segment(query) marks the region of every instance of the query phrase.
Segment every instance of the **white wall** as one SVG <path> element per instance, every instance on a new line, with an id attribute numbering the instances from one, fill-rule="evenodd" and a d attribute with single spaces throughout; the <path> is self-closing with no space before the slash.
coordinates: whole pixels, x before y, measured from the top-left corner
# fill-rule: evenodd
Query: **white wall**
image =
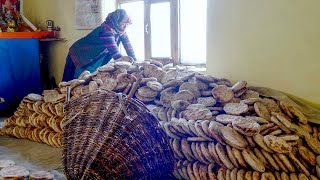
<path id="1" fill-rule="evenodd" d="M 314 102 L 320 103 L 320 13 L 319 9 L 320 5 L 320 1 L 316 0 L 252 0 L 208 0 L 208 60 L 207 72 L 212 75 L 220 77 L 225 77 L 235 81 L 240 80 L 247 80 L 250 85 L 255 85 L 268 87 L 284 91 L 307 99 Z"/>

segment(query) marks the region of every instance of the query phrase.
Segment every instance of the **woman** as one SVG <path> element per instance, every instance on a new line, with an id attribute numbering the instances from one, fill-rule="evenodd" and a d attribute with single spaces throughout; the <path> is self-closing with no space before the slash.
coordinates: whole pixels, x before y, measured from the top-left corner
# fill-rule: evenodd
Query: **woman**
<path id="1" fill-rule="evenodd" d="M 81 73 L 86 70 L 93 72 L 99 67 L 109 62 L 112 58 L 116 60 L 122 57 L 118 47 L 121 41 L 126 51 L 127 55 L 132 57 L 135 61 L 136 58 L 132 47 L 128 37 L 125 30 L 131 23 L 132 25 L 131 19 L 123 9 L 118 9 L 108 15 L 105 21 L 98 27 L 85 37 L 80 39 L 72 45 L 69 51 L 66 61 L 63 78 L 63 81 L 67 81 L 78 78 Z"/>

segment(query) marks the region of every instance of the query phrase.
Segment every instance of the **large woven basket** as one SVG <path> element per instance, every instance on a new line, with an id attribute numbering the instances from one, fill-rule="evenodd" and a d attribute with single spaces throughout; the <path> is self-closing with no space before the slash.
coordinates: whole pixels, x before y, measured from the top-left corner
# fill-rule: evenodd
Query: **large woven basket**
<path id="1" fill-rule="evenodd" d="M 86 94 L 77 99 L 72 99 L 65 105 L 65 114 L 64 129 L 62 141 L 63 145 L 63 164 L 66 177 L 73 180 L 89 179 L 160 179 L 164 176 L 171 173 L 173 169 L 173 153 L 169 145 L 166 135 L 160 127 L 156 118 L 150 114 L 144 104 L 125 95 L 103 90 L 96 90 L 98 91 Z"/>

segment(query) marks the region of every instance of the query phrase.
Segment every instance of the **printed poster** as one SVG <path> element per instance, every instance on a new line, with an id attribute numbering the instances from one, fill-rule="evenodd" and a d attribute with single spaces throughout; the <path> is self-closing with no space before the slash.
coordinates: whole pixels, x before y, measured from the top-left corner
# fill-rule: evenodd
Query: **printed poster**
<path id="1" fill-rule="evenodd" d="M 101 6 L 101 0 L 76 0 L 75 3 L 75 9 L 76 25 L 76 29 L 93 29 L 100 25 L 102 23 Z"/>

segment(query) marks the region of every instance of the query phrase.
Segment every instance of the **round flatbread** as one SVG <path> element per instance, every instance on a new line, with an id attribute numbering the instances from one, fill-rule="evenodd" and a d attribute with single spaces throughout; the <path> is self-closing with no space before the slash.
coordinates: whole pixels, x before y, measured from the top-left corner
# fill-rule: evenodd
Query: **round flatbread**
<path id="1" fill-rule="evenodd" d="M 223 108 L 223 109 L 227 114 L 234 115 L 240 115 L 245 113 L 248 112 L 249 109 L 247 104 L 237 103 L 227 103 Z"/>
<path id="2" fill-rule="evenodd" d="M 32 94 L 28 94 L 25 98 L 26 98 L 33 101 L 42 101 L 43 100 L 43 96 L 38 94 L 30 93 Z"/>
<path id="3" fill-rule="evenodd" d="M 117 81 L 118 82 L 116 87 L 115 90 L 118 90 L 126 88 L 128 85 L 129 84 L 137 81 L 137 78 L 136 80 L 135 76 L 132 75 L 127 73 L 121 73 L 119 74 L 118 74 L 116 79 Z"/>
<path id="4" fill-rule="evenodd" d="M 284 162 L 282 162 L 280 158 L 279 158 L 277 154 L 272 154 L 272 156 L 275 161 L 279 167 L 281 169 L 285 172 L 288 172 L 288 170 L 286 166 L 285 167 Z"/>
<path id="5" fill-rule="evenodd" d="M 240 117 L 241 119 L 241 116 L 237 116 L 226 114 L 220 114 L 216 116 L 216 121 L 221 123 L 224 124 L 230 124 L 234 121 L 237 121 Z"/>
<path id="6" fill-rule="evenodd" d="M 133 64 L 131 62 L 123 61 L 117 61 L 114 63 L 114 67 L 117 69 L 127 69 Z"/>
<path id="7" fill-rule="evenodd" d="M 162 79 L 160 82 L 163 84 L 169 83 L 168 82 L 173 80 L 177 80 L 176 78 L 177 74 L 178 74 L 176 70 L 171 70 L 167 72 L 166 73 L 166 74 Z"/>
<path id="8" fill-rule="evenodd" d="M 220 160 L 218 155 L 216 151 L 215 144 L 213 142 L 209 142 L 208 145 L 209 153 L 210 153 L 212 157 L 214 157 L 215 160 L 218 165 L 223 166 L 224 166 L 224 165 L 221 160 Z"/>
<path id="9" fill-rule="evenodd" d="M 234 168 L 234 170 L 233 168 L 230 174 L 230 180 L 237 180 L 237 176 L 238 168 Z"/>
<path id="10" fill-rule="evenodd" d="M 270 113 L 275 112 L 280 113 L 278 112 L 282 112 L 281 111 L 279 104 L 273 99 L 269 98 L 263 98 L 261 101 L 266 107 Z"/>
<path id="11" fill-rule="evenodd" d="M 266 173 L 262 173 L 261 178 L 261 180 L 276 180 L 275 176 L 270 172 L 264 172 Z"/>
<path id="12" fill-rule="evenodd" d="M 252 180 L 260 180 L 260 173 L 258 171 L 254 171 L 252 175 Z"/>
<path id="13" fill-rule="evenodd" d="M 15 179 L 13 178 L 18 179 L 22 179 L 26 178 L 29 174 L 29 172 L 26 168 L 19 166 L 10 166 L 6 167 L 0 170 L 0 177 L 2 177 L 4 179 L 10 178 Z"/>
<path id="14" fill-rule="evenodd" d="M 244 169 L 240 169 L 239 171 L 238 169 L 237 176 L 237 180 L 244 180 L 244 176 L 246 171 Z"/>
<path id="15" fill-rule="evenodd" d="M 209 151 L 207 142 L 201 142 L 200 144 L 200 148 L 202 153 L 205 157 L 207 161 L 211 163 L 215 163 L 215 161 L 213 157 L 211 155 Z"/>
<path id="16" fill-rule="evenodd" d="M 163 88 L 162 84 L 156 81 L 148 81 L 146 85 L 150 88 L 155 91 L 162 91 L 163 89 Z"/>
<path id="17" fill-rule="evenodd" d="M 260 172 L 265 172 L 265 166 L 263 164 L 255 155 L 248 147 L 247 149 L 246 149 L 242 151 L 242 155 L 244 159 L 251 167 L 253 169 Z"/>
<path id="18" fill-rule="evenodd" d="M 240 166 L 241 166 L 247 169 L 249 168 L 249 166 L 243 158 L 243 157 L 240 150 L 235 148 L 232 148 L 232 152 L 234 156 L 237 160 Z"/>
<path id="19" fill-rule="evenodd" d="M 299 146 L 298 149 L 298 151 L 302 159 L 305 160 L 305 161 L 313 166 L 317 165 L 316 164 L 316 157 L 314 153 L 307 148 L 303 146 Z M 319 155 L 319 159 L 320 161 L 320 157 Z"/>
<path id="20" fill-rule="evenodd" d="M 239 97 L 242 99 L 257 98 L 259 98 L 259 93 L 255 91 L 249 90 L 247 90 L 244 94 Z"/>
<path id="21" fill-rule="evenodd" d="M 217 86 L 212 90 L 212 94 L 215 99 L 219 102 L 222 103 L 226 103 L 230 101 L 234 98 L 234 94 L 232 90 L 228 87 L 224 85 L 219 85 Z"/>
<path id="22" fill-rule="evenodd" d="M 168 88 L 164 90 L 160 93 L 161 97 L 160 95 L 160 101 L 163 106 L 169 108 L 171 107 L 171 102 L 173 97 L 176 93 L 174 89 L 175 88 Z"/>
<path id="23" fill-rule="evenodd" d="M 269 148 L 265 143 L 264 141 L 264 137 L 260 134 L 255 134 L 257 135 L 253 136 L 253 138 L 256 143 L 257 144 L 264 150 L 271 153 L 274 153 L 274 151 Z"/>
<path id="24" fill-rule="evenodd" d="M 293 118 L 294 118 L 293 114 L 291 113 L 289 109 L 287 104 L 285 102 L 281 101 L 280 100 L 279 106 L 280 104 L 280 107 L 288 117 Z"/>
<path id="25" fill-rule="evenodd" d="M 295 170 L 294 163 L 293 165 L 289 159 L 288 159 L 287 155 L 283 154 L 276 154 L 283 163 L 287 168 L 289 172 L 296 172 Z"/>
<path id="26" fill-rule="evenodd" d="M 218 122 L 212 121 L 210 121 L 208 129 L 208 136 L 216 140 L 220 143 L 224 145 L 225 145 L 225 142 L 224 142 L 219 134 L 219 127 L 220 127 L 224 126 Z"/>
<path id="27" fill-rule="evenodd" d="M 291 132 L 290 129 L 289 129 L 279 121 L 277 117 L 273 116 L 272 115 L 270 119 L 271 121 L 271 122 L 275 123 L 278 127 L 279 125 L 279 128 L 288 134 L 292 133 Z"/>
<path id="28" fill-rule="evenodd" d="M 224 147 L 219 143 L 217 143 L 215 147 L 219 158 L 225 166 L 226 167 L 229 169 L 233 169 L 235 167 L 231 161 L 230 160 L 228 156 Z"/>
<path id="29" fill-rule="evenodd" d="M 195 144 L 196 146 L 196 151 L 200 159 L 199 158 L 200 162 L 201 162 L 205 164 L 209 164 L 210 163 L 205 157 L 201 150 L 200 144 L 202 143 L 200 142 L 199 142 Z"/>
<path id="30" fill-rule="evenodd" d="M 231 89 L 233 92 L 237 92 L 242 89 L 246 87 L 247 83 L 246 81 L 240 81 L 238 82 L 231 87 Z"/>
<path id="31" fill-rule="evenodd" d="M 320 153 L 320 143 L 318 139 L 310 135 L 306 135 L 305 138 L 306 141 L 308 145 L 313 151 L 314 152 L 319 155 Z"/>
<path id="32" fill-rule="evenodd" d="M 248 144 L 246 140 L 244 139 L 242 135 L 233 129 L 229 127 L 225 126 L 221 127 L 219 127 L 219 133 L 224 141 L 229 145 L 235 148 L 243 150 L 244 149 L 248 146 Z"/>
<path id="33" fill-rule="evenodd" d="M 276 163 L 274 159 L 269 152 L 268 152 L 263 149 L 261 149 L 261 152 L 268 161 L 271 166 L 277 171 L 281 170 L 280 169 L 280 168 L 277 163 Z"/>
<path id="34" fill-rule="evenodd" d="M 208 140 L 209 141 L 213 141 L 213 139 L 208 136 L 204 131 L 202 127 L 203 121 L 204 120 L 197 120 L 195 123 L 195 129 L 200 136 L 201 137 L 202 137 Z M 205 124 L 209 125 L 209 121 L 207 119 Z M 206 131 L 208 131 L 207 129 Z"/>
<path id="35" fill-rule="evenodd" d="M 260 125 L 256 122 L 253 120 L 251 120 L 251 121 L 245 118 L 238 118 L 237 120 L 232 122 L 233 129 L 237 130 L 237 131 L 246 136 L 253 136 L 259 133 L 260 131 Z"/>
<path id="36" fill-rule="evenodd" d="M 198 104 L 202 104 L 208 107 L 213 106 L 216 104 L 216 100 L 212 97 L 199 97 L 198 99 L 197 97 L 197 102 Z"/>
<path id="37" fill-rule="evenodd" d="M 298 119 L 302 124 L 307 124 L 308 122 L 307 118 L 305 116 L 300 110 L 295 107 L 291 106 L 288 107 L 288 108 L 292 115 Z"/>
<path id="38" fill-rule="evenodd" d="M 154 71 L 153 71 L 149 74 L 150 75 L 145 77 L 152 77 L 156 78 L 160 83 L 161 81 L 164 77 L 166 74 L 166 72 L 162 70 L 158 69 Z"/>
<path id="39" fill-rule="evenodd" d="M 179 140 L 176 139 L 172 139 L 172 143 L 170 144 L 172 144 L 172 148 L 176 154 L 176 156 L 177 154 L 179 158 L 183 159 L 185 157 L 182 152 Z"/>
<path id="40" fill-rule="evenodd" d="M 258 148 L 254 148 L 254 153 L 255 155 L 266 168 L 270 168 L 270 167 L 266 159 L 262 153 Z"/>
<path id="41" fill-rule="evenodd" d="M 267 108 L 260 102 L 256 102 L 254 105 L 255 112 L 259 115 L 259 117 L 263 118 L 269 121 L 270 121 L 270 119 L 271 117 L 269 112 Z"/>
<path id="42" fill-rule="evenodd" d="M 290 179 L 287 173 L 285 172 L 281 172 L 281 180 L 290 180 Z"/>
<path id="43" fill-rule="evenodd" d="M 200 119 L 205 120 L 210 120 L 212 118 L 212 114 L 210 110 L 206 108 L 196 108 L 188 109 L 187 107 L 187 110 L 183 112 L 184 116 L 185 119 L 190 120 L 196 120 Z"/>
<path id="44" fill-rule="evenodd" d="M 186 158 L 190 161 L 193 161 L 195 158 L 192 152 L 189 142 L 188 143 L 187 139 L 183 138 L 180 142 L 181 144 L 181 148 L 182 152 Z"/>
<path id="45" fill-rule="evenodd" d="M 142 102 L 147 103 L 145 102 L 150 102 L 155 100 L 155 97 L 147 97 L 141 96 L 137 91 L 135 94 L 136 98 Z"/>
<path id="46" fill-rule="evenodd" d="M 153 90 L 150 88 L 146 86 L 142 86 L 144 87 L 140 87 L 137 91 L 137 93 L 141 96 L 149 98 L 153 98 L 157 96 L 158 94 L 158 92 Z"/>
<path id="47" fill-rule="evenodd" d="M 195 97 L 196 98 L 200 97 L 201 95 L 201 93 L 199 89 L 196 84 L 191 83 L 187 82 L 185 83 L 184 83 L 179 87 L 179 91 L 186 90 L 191 92 Z"/>
<path id="48" fill-rule="evenodd" d="M 247 180 L 252 180 L 252 173 L 254 172 L 250 171 L 247 171 L 245 174 L 244 179 Z"/>
<path id="49" fill-rule="evenodd" d="M 281 138 L 271 135 L 265 135 L 263 139 L 266 145 L 271 149 L 276 152 L 281 153 L 288 153 L 292 151 L 292 148 L 286 141 Z"/>
<path id="50" fill-rule="evenodd" d="M 239 168 L 239 162 L 238 164 L 237 160 L 232 151 L 232 148 L 228 145 L 226 145 L 226 148 L 227 154 L 229 158 L 233 165 L 237 168 Z"/>
<path id="51" fill-rule="evenodd" d="M 181 90 L 172 97 L 171 96 L 172 100 L 173 101 L 182 100 L 187 101 L 191 104 L 193 104 L 195 101 L 195 97 L 190 91 L 186 90 Z"/>

